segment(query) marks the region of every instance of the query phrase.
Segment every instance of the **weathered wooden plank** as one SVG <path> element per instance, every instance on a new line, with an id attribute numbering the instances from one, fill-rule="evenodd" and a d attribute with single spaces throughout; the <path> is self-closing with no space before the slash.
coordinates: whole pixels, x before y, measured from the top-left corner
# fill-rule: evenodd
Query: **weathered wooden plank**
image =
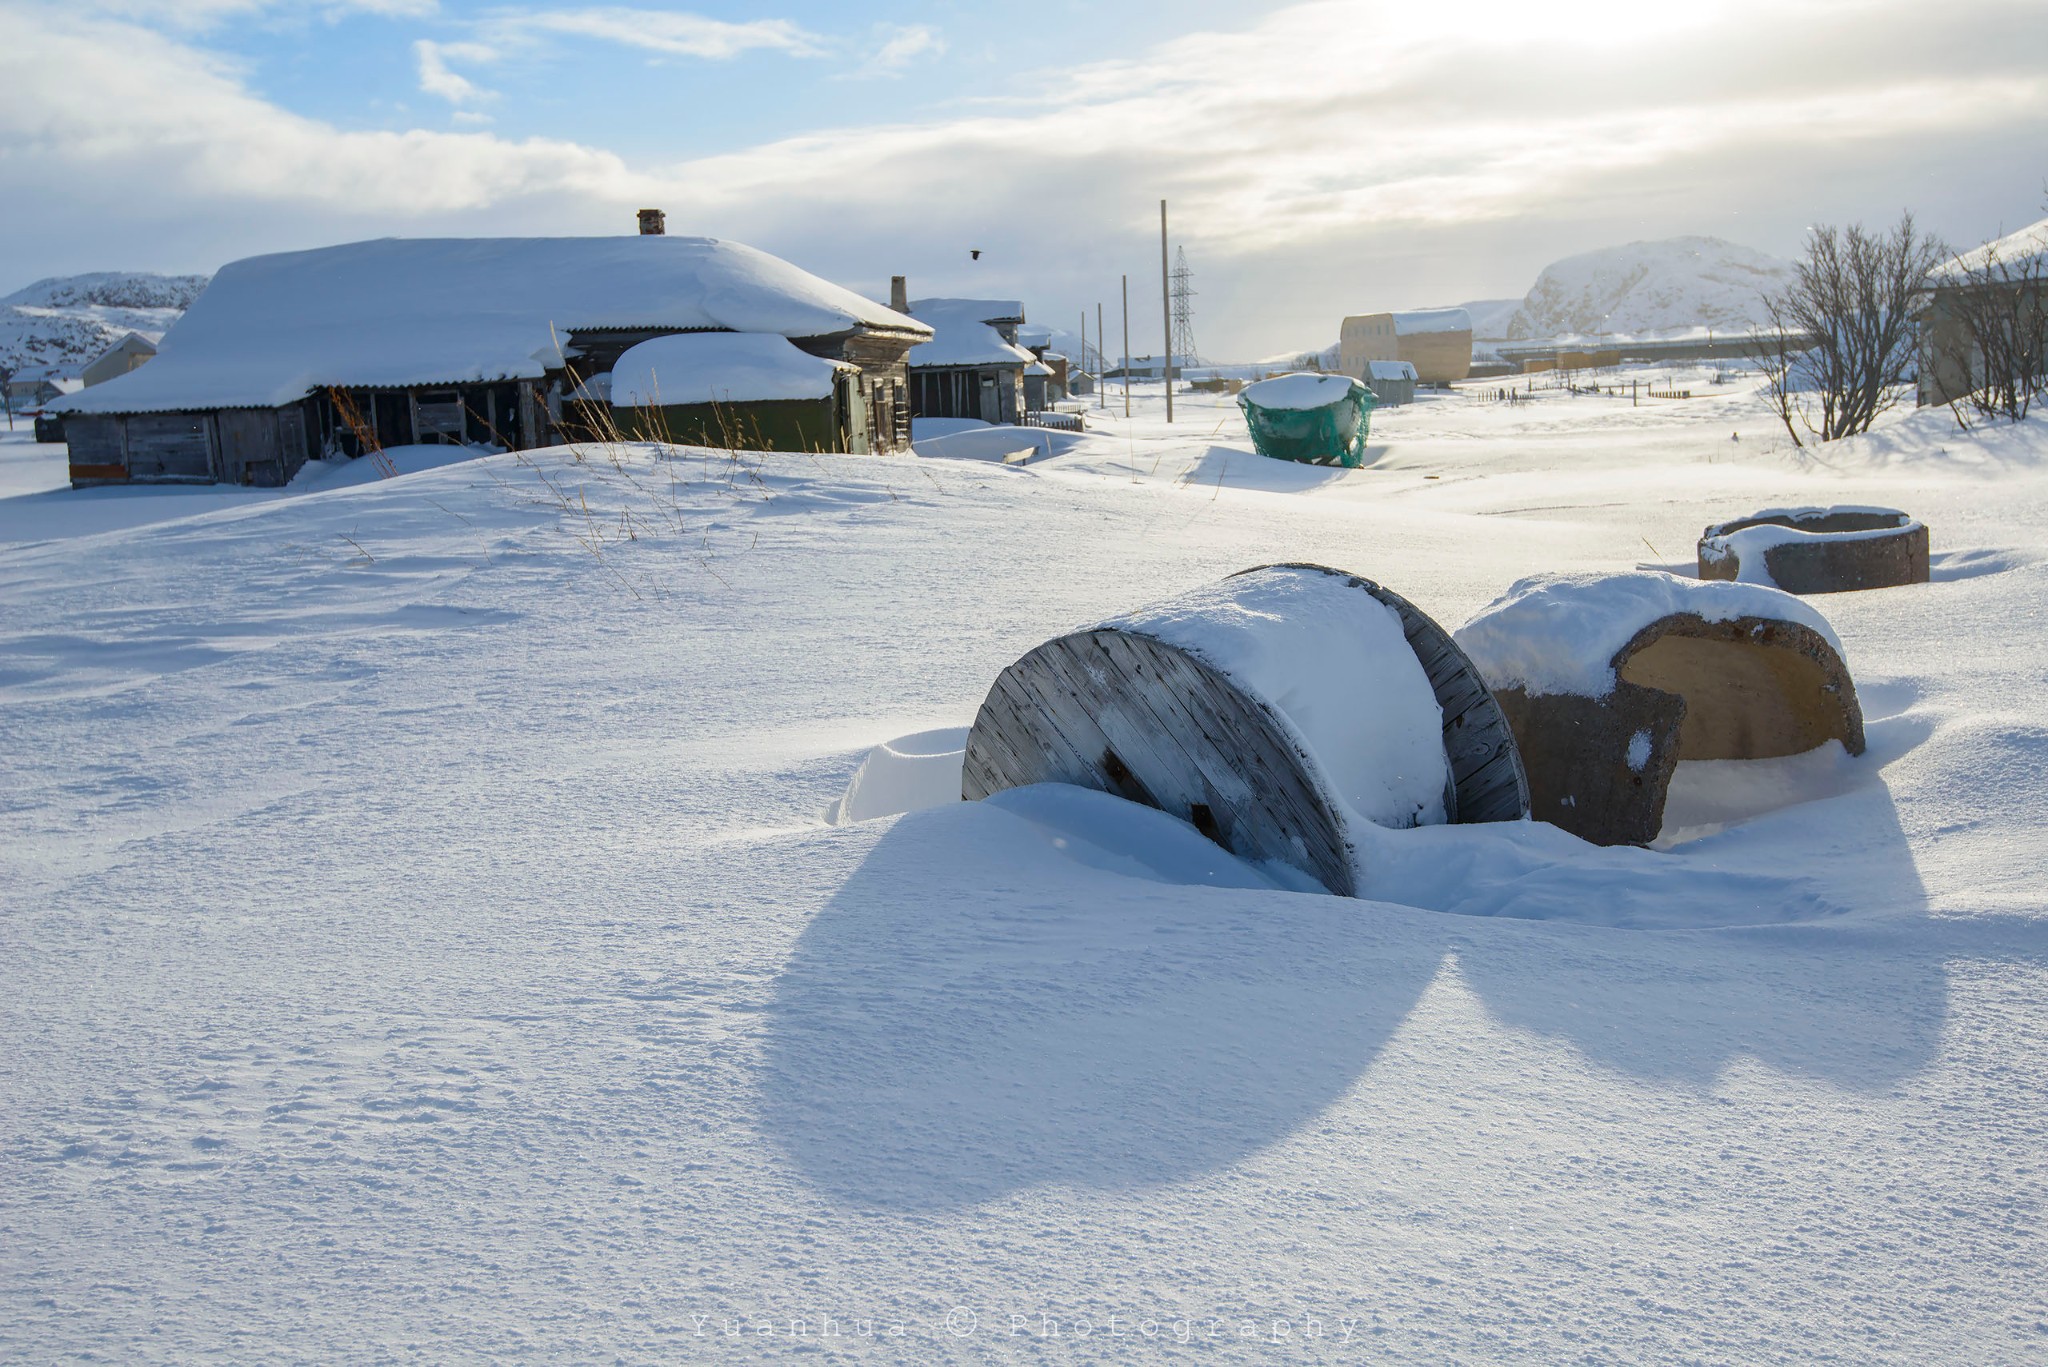
<path id="1" fill-rule="evenodd" d="M 212 481 L 215 477 L 211 422 L 207 415 L 194 413 L 132 415 L 125 420 L 130 478 L 143 481 Z"/>
<path id="2" fill-rule="evenodd" d="M 1156 685 L 1139 689 L 1162 728 L 1201 737 L 1203 762 L 1221 791 L 1243 790 L 1244 796 L 1231 805 L 1249 812 L 1264 855 L 1302 868 L 1334 890 L 1350 890 L 1354 877 L 1351 855 L 1333 795 L 1327 792 L 1291 736 L 1260 704 L 1184 651 L 1124 633 L 1090 633 L 1106 649 L 1140 653 Z M 1276 846 L 1265 832 L 1288 832 L 1287 840 Z M 1297 836 L 1304 844 L 1300 851 L 1291 846 Z"/>

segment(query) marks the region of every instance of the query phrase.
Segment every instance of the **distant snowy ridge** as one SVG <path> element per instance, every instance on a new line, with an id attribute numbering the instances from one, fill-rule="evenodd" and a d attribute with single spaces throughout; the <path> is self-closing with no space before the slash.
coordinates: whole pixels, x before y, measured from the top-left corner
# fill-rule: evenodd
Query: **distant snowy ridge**
<path id="1" fill-rule="evenodd" d="M 1717 238 L 1690 236 L 1606 248 L 1559 260 L 1544 269 L 1507 326 L 1505 337 L 1515 340 L 1569 335 L 1650 337 L 1693 333 L 1705 329 L 1740 331 L 1763 323 L 1759 295 L 1788 283 L 1793 267 L 1781 258 Z"/>
<path id="2" fill-rule="evenodd" d="M 170 276 L 139 272 L 100 272 L 43 279 L 0 299 L 0 364 L 27 372 L 41 369 L 72 377 L 130 330 L 157 342 L 206 287 L 210 278 L 202 275 Z"/>

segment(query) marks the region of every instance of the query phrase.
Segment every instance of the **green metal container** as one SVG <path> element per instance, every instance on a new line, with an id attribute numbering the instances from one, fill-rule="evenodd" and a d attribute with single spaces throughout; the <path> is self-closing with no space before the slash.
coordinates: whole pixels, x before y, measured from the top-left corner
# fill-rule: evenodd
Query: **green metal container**
<path id="1" fill-rule="evenodd" d="M 1345 376 L 1300 373 L 1276 377 L 1247 387 L 1238 397 L 1256 449 L 1261 455 L 1303 463 L 1332 464 L 1355 468 L 1363 465 L 1375 397 L 1363 383 Z M 1312 406 L 1303 406 L 1304 395 L 1313 398 Z"/>

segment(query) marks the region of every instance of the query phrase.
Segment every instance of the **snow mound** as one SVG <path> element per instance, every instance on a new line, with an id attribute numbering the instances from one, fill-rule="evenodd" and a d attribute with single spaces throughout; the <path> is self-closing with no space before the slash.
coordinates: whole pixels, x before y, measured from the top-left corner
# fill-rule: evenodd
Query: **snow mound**
<path id="1" fill-rule="evenodd" d="M 1616 246 L 1562 259 L 1545 268 L 1505 330 L 1507 339 L 1523 339 L 1570 335 L 1613 335 L 1650 336 L 1709 328 L 1740 331 L 1762 324 L 1759 293 L 1784 286 L 1790 279 L 1792 266 L 1778 257 L 1716 238 L 1688 236 Z"/>
<path id="2" fill-rule="evenodd" d="M 371 484 L 387 477 L 373 458 L 345 458 L 308 460 L 286 486 L 293 494 L 319 492 Z M 399 476 L 431 471 L 497 453 L 501 448 L 440 443 L 385 448 L 383 454 Z"/>
<path id="3" fill-rule="evenodd" d="M 948 435 L 964 431 L 987 429 L 994 425 L 979 419 L 965 418 L 916 417 L 912 419 L 911 427 L 913 442 Z"/>
<path id="4" fill-rule="evenodd" d="M 1803 599 L 1762 584 L 1688 579 L 1660 571 L 1616 574 L 1542 575 L 1522 579 L 1454 634 L 1456 640 L 1492 688 L 1518 687 L 1533 695 L 1572 694 L 1598 698 L 1611 693 L 1617 681 L 1610 661 L 1637 633 L 1665 616 L 1686 612 L 1713 623 L 1749 616 L 1792 621 L 1815 630 L 1841 656 L 1843 648 L 1826 619 Z"/>
<path id="5" fill-rule="evenodd" d="M 609 399 L 617 407 L 823 399 L 829 397 L 839 370 L 854 368 L 808 354 L 780 335 L 736 333 L 685 333 L 654 338 L 625 350 L 611 372 Z"/>
<path id="6" fill-rule="evenodd" d="M 1278 567 L 1224 580 L 1100 625 L 1143 635 L 1181 648 L 1220 671 L 1252 696 L 1270 703 L 1329 792 L 1358 819 L 1384 827 L 1444 823 L 1448 766 L 1442 741 L 1442 710 L 1393 610 L 1336 575 L 1314 570 Z"/>
<path id="7" fill-rule="evenodd" d="M 1310 410 L 1325 407 L 1346 399 L 1357 384 L 1347 376 L 1298 371 L 1246 386 L 1240 396 L 1242 400 L 1270 410 Z"/>
<path id="8" fill-rule="evenodd" d="M 1065 450 L 1077 440 L 1076 434 L 1006 425 L 982 425 L 938 436 L 915 438 L 911 447 L 918 456 L 1018 464 L 1024 459 L 1057 454 Z"/>
<path id="9" fill-rule="evenodd" d="M 865 756 L 833 813 L 834 824 L 847 824 L 941 806 L 961 800 L 963 758 L 968 734 L 967 727 L 948 727 L 911 734 L 877 745 Z"/>
<path id="10" fill-rule="evenodd" d="M 1164 812 L 1106 793 L 1064 784 L 1038 784 L 996 792 L 983 802 L 1024 820 L 1059 854 L 1085 867 L 1122 876 L 1177 885 L 1321 892 L 1321 888 L 1285 866 L 1262 870 L 1228 852 L 1187 823 Z"/>

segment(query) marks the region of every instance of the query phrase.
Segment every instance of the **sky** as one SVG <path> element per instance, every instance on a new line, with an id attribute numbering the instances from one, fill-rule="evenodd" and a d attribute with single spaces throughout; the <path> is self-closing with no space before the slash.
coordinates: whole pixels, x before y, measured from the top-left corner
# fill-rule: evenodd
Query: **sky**
<path id="1" fill-rule="evenodd" d="M 235 257 L 375 236 L 630 233 L 637 207 L 663 207 L 670 231 L 741 239 L 882 298 L 891 274 L 909 275 L 913 293 L 1021 298 L 1034 321 L 1067 327 L 1102 301 L 1115 334 L 1120 275 L 1130 275 L 1133 350 L 1159 343 L 1159 200 L 1196 276 L 1196 339 L 1209 359 L 1248 359 L 1330 344 L 1344 314 L 1521 295 L 1552 259 L 1633 240 L 1706 233 L 1790 257 L 1814 223 L 1889 222 L 1905 209 L 1964 246 L 2048 215 L 2048 5 L 2039 0 L 1561 0 L 1460 3 L 1043 0 L 1026 8 L 940 0 L 655 4 L 470 4 L 447 0 L 0 0 L 0 294 L 43 276 L 104 269 L 208 271 Z"/>

